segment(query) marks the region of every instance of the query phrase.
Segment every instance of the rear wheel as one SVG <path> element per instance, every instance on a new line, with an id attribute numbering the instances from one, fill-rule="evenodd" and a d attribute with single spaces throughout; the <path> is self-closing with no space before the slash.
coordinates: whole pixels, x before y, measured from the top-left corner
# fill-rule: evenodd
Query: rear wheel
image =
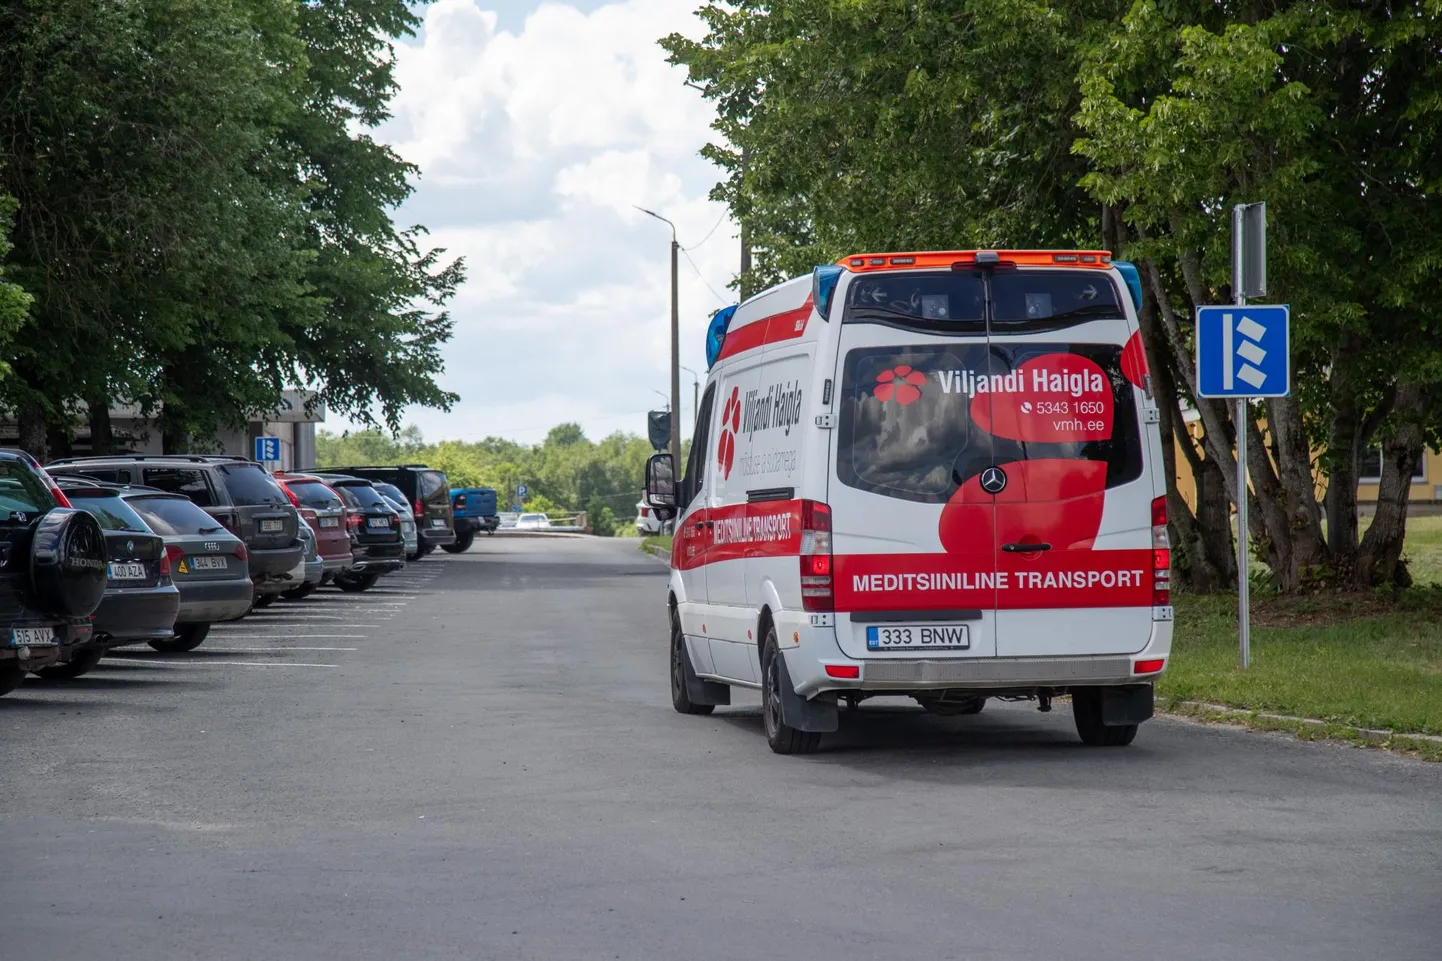
<path id="1" fill-rule="evenodd" d="M 465 552 L 471 547 L 474 540 L 474 532 L 467 532 L 463 534 L 458 534 L 455 543 L 448 545 L 442 545 L 442 549 L 449 553 L 456 554 Z"/>
<path id="2" fill-rule="evenodd" d="M 1125 746 L 1131 744 L 1138 731 L 1138 724 L 1103 725 L 1102 692 L 1101 688 L 1081 688 L 1072 690 L 1071 696 L 1073 715 L 1077 731 L 1083 743 L 1089 746 Z"/>
<path id="3" fill-rule="evenodd" d="M 26 670 L 13 662 L 9 662 L 0 666 L 0 696 L 10 693 L 19 687 L 26 674 Z"/>
<path id="4" fill-rule="evenodd" d="M 41 668 L 34 672 L 37 676 L 50 680 L 67 680 L 79 678 L 97 666 L 105 653 L 104 649 L 94 648 L 76 652 L 70 661 Z"/>
<path id="5" fill-rule="evenodd" d="M 279 595 L 274 593 L 269 593 L 265 594 L 260 594 L 255 597 L 253 603 L 253 608 L 258 609 L 267 607 L 275 603 Z"/>
<path id="6" fill-rule="evenodd" d="M 763 716 L 767 743 L 774 752 L 780 754 L 805 754 L 814 752 L 819 746 L 821 733 L 801 731 L 784 723 L 782 709 L 782 679 L 779 661 L 780 657 L 774 626 L 769 628 L 763 652 Z"/>
<path id="7" fill-rule="evenodd" d="M 314 583 L 306 583 L 299 587 L 293 588 L 283 592 L 282 596 L 289 600 L 301 600 L 311 595 L 317 589 L 319 585 Z"/>
<path id="8" fill-rule="evenodd" d="M 183 653 L 191 651 L 198 647 L 207 637 L 211 625 L 207 623 L 193 623 L 191 624 L 177 624 L 175 628 L 175 636 L 169 639 L 149 641 L 149 645 L 155 650 L 164 653 Z"/>
<path id="9" fill-rule="evenodd" d="M 686 682 L 686 675 L 689 665 L 689 657 L 678 618 L 673 614 L 671 621 L 670 661 L 671 691 L 673 706 L 677 712 L 689 715 L 706 715 L 713 713 L 714 705 L 696 704 L 690 700 Z"/>
<path id="10" fill-rule="evenodd" d="M 343 592 L 354 593 L 363 592 L 374 586 L 380 576 L 376 572 L 357 575 L 346 575 L 336 578 L 336 584 Z"/>

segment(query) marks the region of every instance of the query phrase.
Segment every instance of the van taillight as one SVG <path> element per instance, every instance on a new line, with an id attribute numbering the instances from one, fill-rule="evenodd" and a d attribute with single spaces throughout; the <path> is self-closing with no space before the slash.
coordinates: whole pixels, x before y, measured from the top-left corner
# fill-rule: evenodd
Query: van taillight
<path id="1" fill-rule="evenodd" d="M 1168 530 L 1168 516 L 1165 496 L 1153 499 L 1151 506 L 1152 532 L 1153 576 L 1152 606 L 1157 607 L 1170 606 L 1170 548 Z"/>
<path id="2" fill-rule="evenodd" d="M 804 499 L 801 504 L 800 577 L 803 609 L 809 612 L 829 612 L 834 610 L 831 545 L 832 522 L 829 505 Z"/>
<path id="3" fill-rule="evenodd" d="M 423 518 L 424 513 L 424 506 L 421 500 L 417 499 L 414 503 L 414 514 L 417 519 Z"/>

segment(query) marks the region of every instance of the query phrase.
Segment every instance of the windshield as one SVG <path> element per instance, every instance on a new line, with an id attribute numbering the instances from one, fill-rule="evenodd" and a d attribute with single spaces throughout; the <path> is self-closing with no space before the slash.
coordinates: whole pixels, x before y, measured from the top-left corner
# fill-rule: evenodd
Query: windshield
<path id="1" fill-rule="evenodd" d="M 207 535 L 219 533 L 222 529 L 212 516 L 188 500 L 174 497 L 127 497 L 127 502 L 155 533 L 167 536 Z"/>
<path id="2" fill-rule="evenodd" d="M 26 523 L 47 512 L 55 505 L 55 500 L 41 479 L 32 471 L 13 461 L 0 461 L 0 522 Z"/>
<path id="3" fill-rule="evenodd" d="M 1056 330 L 1095 319 L 1124 317 L 1119 291 L 1107 272 L 1074 268 L 1070 269 L 1018 269 L 888 272 L 858 276 L 850 285 L 844 322 L 882 323 L 910 328 L 958 333 L 987 333 L 988 305 L 991 319 L 990 331 L 994 334 Z"/>
<path id="4" fill-rule="evenodd" d="M 370 508 L 381 507 L 388 510 L 392 508 L 373 487 L 367 484 L 345 484 L 337 487 L 337 491 L 346 499 L 350 506 L 369 509 Z"/>
<path id="5" fill-rule="evenodd" d="M 262 468 L 251 464 L 238 463 L 220 465 L 219 470 L 233 502 L 242 505 L 289 506 L 289 500 L 276 482 Z"/>
<path id="6" fill-rule="evenodd" d="M 148 533 L 152 532 L 137 512 L 121 498 L 118 492 L 76 488 L 66 491 L 67 496 L 76 508 L 90 513 L 95 516 L 104 530 Z"/>
<path id="7" fill-rule="evenodd" d="M 392 484 L 387 482 L 373 482 L 373 487 L 385 497 L 389 500 L 399 505 L 406 506 L 406 496 L 399 488 Z"/>
<path id="8" fill-rule="evenodd" d="M 289 480 L 286 485 L 303 507 L 315 510 L 332 510 L 342 508 L 344 505 L 340 498 L 323 483 L 316 480 Z"/>

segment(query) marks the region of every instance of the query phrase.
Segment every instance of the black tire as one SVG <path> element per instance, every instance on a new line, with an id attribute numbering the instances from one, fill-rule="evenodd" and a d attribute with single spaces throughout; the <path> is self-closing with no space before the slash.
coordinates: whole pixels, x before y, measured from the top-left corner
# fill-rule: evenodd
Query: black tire
<path id="1" fill-rule="evenodd" d="M 358 593 L 366 591 L 375 585 L 380 575 L 376 573 L 368 573 L 359 575 L 344 575 L 336 579 L 336 585 L 343 591 L 349 593 Z"/>
<path id="2" fill-rule="evenodd" d="M 306 583 L 299 587 L 293 588 L 283 592 L 281 596 L 289 600 L 301 600 L 306 598 L 316 591 L 319 585 L 315 583 Z"/>
<path id="3" fill-rule="evenodd" d="M 420 555 L 423 557 L 434 552 L 435 548 L 435 545 L 425 545 L 420 548 Z"/>
<path id="4" fill-rule="evenodd" d="M 475 536 L 474 532 L 465 532 L 467 533 L 457 535 L 457 539 L 453 544 L 447 545 L 442 545 L 442 549 L 448 553 L 457 554 L 465 552 L 472 546 Z"/>
<path id="5" fill-rule="evenodd" d="M 149 642 L 149 646 L 154 650 L 165 653 L 184 653 L 194 650 L 205 640 L 211 627 L 210 623 L 193 623 L 191 624 L 177 624 L 175 628 L 175 636 L 165 640 L 154 640 Z"/>
<path id="6" fill-rule="evenodd" d="M 3 696 L 17 689 L 23 681 L 27 672 L 12 661 L 5 664 L 0 666 L 0 696 Z"/>
<path id="7" fill-rule="evenodd" d="M 768 744 L 773 752 L 784 755 L 813 753 L 819 747 L 821 735 L 817 732 L 803 732 L 787 725 L 782 720 L 781 697 L 781 676 L 778 664 L 780 656 L 775 630 L 773 626 L 768 628 L 762 659 L 763 688 L 762 693 L 763 720 Z"/>
<path id="8" fill-rule="evenodd" d="M 68 662 L 37 669 L 34 673 L 39 677 L 49 680 L 69 680 L 79 678 L 96 667 L 106 652 L 102 649 L 91 648 L 76 652 Z"/>
<path id="9" fill-rule="evenodd" d="M 1073 715 L 1077 732 L 1083 743 L 1089 746 L 1121 747 L 1131 744 L 1135 738 L 1139 724 L 1107 726 L 1102 723 L 1102 691 L 1098 688 L 1081 688 L 1072 690 L 1071 697 Z"/>
<path id="10" fill-rule="evenodd" d="M 35 605 L 47 614 L 65 618 L 89 616 L 99 606 L 107 585 L 107 547 L 98 521 L 89 512 L 56 507 L 40 518 L 35 527 L 29 560 L 31 589 Z"/>
<path id="11" fill-rule="evenodd" d="M 686 685 L 686 673 L 689 666 L 689 659 L 678 617 L 673 614 L 671 618 L 670 667 L 671 692 L 673 707 L 677 712 L 688 715 L 708 715 L 714 711 L 714 705 L 692 703 Z"/>
<path id="12" fill-rule="evenodd" d="M 268 607 L 275 603 L 279 595 L 275 593 L 258 594 L 253 601 L 252 609 L 260 609 Z"/>
<path id="13" fill-rule="evenodd" d="M 986 696 L 976 696 L 960 700 L 946 701 L 917 698 L 918 702 L 925 711 L 934 715 L 947 717 L 973 715 L 981 713 L 985 706 L 987 700 Z"/>
<path id="14" fill-rule="evenodd" d="M 414 552 L 407 553 L 406 558 L 408 562 L 413 563 L 417 562 L 424 556 L 424 552 L 419 549 Z"/>

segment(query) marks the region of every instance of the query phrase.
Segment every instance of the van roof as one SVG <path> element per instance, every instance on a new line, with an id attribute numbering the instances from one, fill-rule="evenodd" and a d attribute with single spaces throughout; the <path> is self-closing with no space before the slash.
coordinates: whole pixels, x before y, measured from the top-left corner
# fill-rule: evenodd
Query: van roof
<path id="1" fill-rule="evenodd" d="M 1108 269 L 1111 265 L 1111 252 L 1104 250 L 1023 250 L 1002 249 L 998 250 L 979 250 L 859 253 L 839 259 L 836 264 L 851 271 L 868 271 L 888 269 L 910 269 L 932 267 L 948 267 L 958 264 L 973 264 L 978 262 L 978 255 L 983 255 L 982 263 L 994 256 L 993 263 L 1008 263 L 1020 266 L 1065 266 L 1095 269 Z"/>

